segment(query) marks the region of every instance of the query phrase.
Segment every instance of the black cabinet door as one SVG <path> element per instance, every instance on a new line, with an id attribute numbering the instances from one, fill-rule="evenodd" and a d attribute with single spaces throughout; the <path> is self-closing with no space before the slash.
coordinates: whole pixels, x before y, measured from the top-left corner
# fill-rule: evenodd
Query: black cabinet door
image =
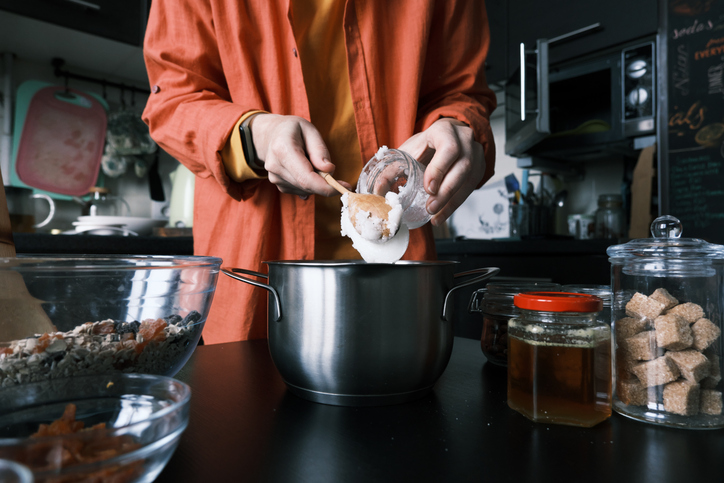
<path id="1" fill-rule="evenodd" d="M 490 34 L 490 45 L 486 61 L 486 77 L 489 85 L 499 84 L 502 85 L 507 78 L 506 59 L 506 49 L 507 37 L 506 33 L 507 13 L 507 0 L 486 0 L 486 5 Z"/>
<path id="2" fill-rule="evenodd" d="M 534 49 L 536 40 L 540 38 L 551 39 L 600 22 L 600 27 L 589 33 L 550 45 L 549 60 L 551 64 L 619 45 L 657 32 L 658 24 L 658 0 L 550 0 L 546 1 L 534 0 L 508 0 L 508 31 L 507 56 L 510 73 L 519 65 L 520 43 L 525 42 L 527 49 Z"/>
<path id="3" fill-rule="evenodd" d="M 141 46 L 145 30 L 150 0 L 0 0 L 0 9 L 46 22 L 136 46 Z"/>

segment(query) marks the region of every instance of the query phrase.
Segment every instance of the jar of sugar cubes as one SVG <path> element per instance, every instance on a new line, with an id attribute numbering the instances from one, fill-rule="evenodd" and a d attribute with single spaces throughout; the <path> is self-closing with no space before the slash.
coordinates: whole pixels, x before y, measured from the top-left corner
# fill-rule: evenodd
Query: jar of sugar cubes
<path id="1" fill-rule="evenodd" d="M 611 265 L 613 298 L 612 309 L 614 352 L 614 410 L 622 415 L 650 423 L 683 428 L 711 429 L 724 427 L 722 369 L 722 318 L 724 314 L 724 246 L 692 238 L 682 238 L 682 224 L 673 216 L 661 216 L 650 225 L 653 238 L 633 240 L 607 249 Z"/>
<path id="2" fill-rule="evenodd" d="M 376 194 L 384 197 L 390 191 L 399 194 L 399 199 L 403 209 L 402 222 L 410 229 L 418 228 L 426 223 L 431 219 L 431 215 L 427 212 L 426 206 L 429 195 L 424 188 L 424 175 L 425 167 L 406 152 L 396 149 L 388 149 L 387 146 L 382 146 L 363 168 L 358 181 L 356 192 L 362 194 Z"/>

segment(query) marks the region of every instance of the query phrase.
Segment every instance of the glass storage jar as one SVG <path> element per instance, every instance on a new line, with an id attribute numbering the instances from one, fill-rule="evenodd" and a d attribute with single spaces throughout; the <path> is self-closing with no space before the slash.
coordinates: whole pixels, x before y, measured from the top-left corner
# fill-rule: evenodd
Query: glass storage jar
<path id="1" fill-rule="evenodd" d="M 682 226 L 678 219 L 670 216 L 656 218 L 650 227 L 653 238 L 635 240 L 607 248 L 612 270 L 615 391 L 613 402 L 615 411 L 634 419 L 667 426 L 704 429 L 724 427 L 724 415 L 722 411 L 722 317 L 724 305 L 723 283 L 724 247 L 693 238 L 681 238 Z"/>
<path id="2" fill-rule="evenodd" d="M 481 338 L 481 349 L 488 361 L 499 366 L 507 366 L 508 340 L 507 335 L 507 325 L 510 318 L 517 316 L 520 312 L 514 305 L 514 296 L 522 292 L 538 291 L 559 292 L 561 288 L 560 284 L 547 282 L 492 282 L 487 284 L 485 288 L 475 291 L 472 295 L 469 307 L 469 313 L 483 313 L 483 324 Z"/>
<path id="3" fill-rule="evenodd" d="M 384 145 L 368 162 L 364 167 L 359 178 L 356 191 L 361 194 L 374 194 L 382 196 L 391 191 L 399 194 L 403 212 L 402 221 L 410 229 L 418 228 L 428 222 L 432 216 L 427 212 L 426 205 L 429 195 L 424 188 L 424 175 L 425 167 L 406 152 L 396 149 L 389 149 Z"/>
<path id="4" fill-rule="evenodd" d="M 597 296 L 602 299 L 603 306 L 598 319 L 610 325 L 612 324 L 611 315 L 612 290 L 610 285 L 598 285 L 576 284 L 563 285 L 561 291 L 563 292 L 588 294 Z"/>
<path id="5" fill-rule="evenodd" d="M 596 238 L 612 239 L 613 238 L 623 238 L 625 230 L 625 217 L 623 209 L 623 201 L 621 195 L 615 194 L 604 194 L 599 196 L 598 201 L 598 208 L 595 214 L 595 230 Z"/>
<path id="6" fill-rule="evenodd" d="M 521 311 L 519 316 L 510 320 L 508 324 L 508 406 L 534 421 L 585 427 L 591 427 L 609 418 L 611 414 L 611 327 L 596 318 L 602 307 L 602 300 L 594 295 L 550 292 L 529 292 L 516 295 L 513 302 Z"/>

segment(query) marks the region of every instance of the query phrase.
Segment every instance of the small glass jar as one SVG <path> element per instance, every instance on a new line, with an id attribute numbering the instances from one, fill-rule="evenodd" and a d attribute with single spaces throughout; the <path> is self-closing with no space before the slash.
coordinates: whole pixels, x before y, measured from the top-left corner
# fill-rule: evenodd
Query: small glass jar
<path id="1" fill-rule="evenodd" d="M 391 191 L 399 194 L 403 212 L 402 221 L 410 229 L 418 228 L 428 222 L 432 216 L 427 212 L 426 206 L 429 195 L 424 188 L 424 175 L 425 167 L 406 152 L 395 149 L 389 149 L 384 145 L 364 167 L 359 178 L 356 191 L 361 194 L 374 194 L 382 196 Z"/>
<path id="2" fill-rule="evenodd" d="M 89 199 L 79 201 L 84 205 L 83 216 L 121 216 L 130 214 L 131 210 L 129 205 L 122 197 L 111 194 L 109 189 L 105 187 L 91 187 L 89 190 Z"/>
<path id="3" fill-rule="evenodd" d="M 510 320 L 508 324 L 508 406 L 534 421 L 585 427 L 591 427 L 609 418 L 611 414 L 612 383 L 611 378 L 611 327 L 597 319 L 602 306 L 602 300 L 594 295 L 544 292 L 530 292 L 516 295 L 514 303 L 521 311 L 519 316 Z"/>
<path id="4" fill-rule="evenodd" d="M 602 309 L 598 319 L 610 325 L 612 324 L 611 314 L 612 292 L 610 285 L 598 285 L 576 284 L 569 284 L 563 286 L 561 290 L 563 292 L 588 294 L 597 296 L 602 299 L 603 305 Z"/>
<path id="5" fill-rule="evenodd" d="M 613 238 L 623 238 L 625 230 L 625 217 L 623 209 L 623 201 L 621 195 L 615 194 L 604 194 L 599 196 L 598 201 L 598 208 L 595 215 L 595 228 L 596 238 L 612 239 Z"/>
<path id="6" fill-rule="evenodd" d="M 724 311 L 724 246 L 690 238 L 680 238 L 683 230 L 680 221 L 670 215 L 656 218 L 650 227 L 653 238 L 633 240 L 627 243 L 609 247 L 607 251 L 612 268 L 615 390 L 613 402 L 614 411 L 637 420 L 674 427 L 704 429 L 724 428 L 724 412 L 722 408 L 722 379 L 724 347 L 721 334 Z"/>
<path id="7" fill-rule="evenodd" d="M 485 288 L 475 291 L 472 295 L 469 307 L 469 313 L 483 313 L 483 324 L 481 338 L 481 349 L 488 361 L 496 365 L 503 367 L 507 366 L 507 355 L 508 349 L 507 326 L 509 319 L 517 316 L 520 312 L 514 305 L 514 296 L 522 292 L 537 291 L 558 292 L 562 288 L 559 284 L 547 282 L 492 282 L 487 284 Z"/>

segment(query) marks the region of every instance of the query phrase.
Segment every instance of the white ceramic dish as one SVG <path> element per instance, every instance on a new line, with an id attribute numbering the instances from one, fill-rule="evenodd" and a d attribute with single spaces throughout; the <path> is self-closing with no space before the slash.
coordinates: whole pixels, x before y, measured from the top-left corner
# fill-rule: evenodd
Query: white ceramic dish
<path id="1" fill-rule="evenodd" d="M 115 216 L 80 216 L 77 223 L 84 226 L 92 225 L 98 228 L 110 226 L 119 227 L 123 227 L 139 235 L 151 235 L 154 227 L 161 227 L 166 225 L 167 221 L 141 217 Z"/>

